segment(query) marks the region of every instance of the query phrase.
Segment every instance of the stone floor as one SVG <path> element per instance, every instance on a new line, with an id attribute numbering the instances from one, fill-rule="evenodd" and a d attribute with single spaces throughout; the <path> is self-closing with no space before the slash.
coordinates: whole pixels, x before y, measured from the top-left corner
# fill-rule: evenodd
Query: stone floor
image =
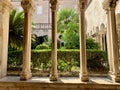
<path id="1" fill-rule="evenodd" d="M 16 76 L 9 76 L 5 77 L 1 79 L 0 80 L 0 90 L 120 90 L 120 83 L 116 83 L 111 81 L 108 77 L 90 77 L 90 81 L 86 83 L 85 82 L 81 82 L 79 78 L 80 77 L 60 77 L 58 81 L 53 82 L 49 81 L 49 77 L 33 77 L 30 79 L 26 81 L 20 81 L 20 77 Z"/>
<path id="2" fill-rule="evenodd" d="M 54 83 L 50 81 L 49 82 L 49 77 L 33 77 L 30 79 L 26 81 L 20 81 L 20 77 L 16 76 L 8 76 L 6 77 L 5 77 L 1 79 L 0 78 L 0 82 L 39 82 L 43 83 L 41 82 L 48 83 Z M 116 83 L 111 80 L 107 77 L 97 77 L 93 76 L 95 77 L 89 77 L 90 81 L 88 83 L 103 84 L 116 84 L 120 85 L 120 83 Z M 85 82 L 81 82 L 79 78 L 80 77 L 60 77 L 58 81 L 55 81 L 55 83 L 83 83 Z"/>

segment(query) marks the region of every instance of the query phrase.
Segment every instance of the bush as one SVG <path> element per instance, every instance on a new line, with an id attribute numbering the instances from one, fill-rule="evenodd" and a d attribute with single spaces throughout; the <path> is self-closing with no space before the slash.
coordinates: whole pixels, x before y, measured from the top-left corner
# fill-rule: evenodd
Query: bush
<path id="1" fill-rule="evenodd" d="M 58 50 L 58 70 L 61 71 L 71 71 L 73 67 L 80 67 L 80 61 L 79 57 L 80 55 L 79 50 Z M 33 69 L 36 68 L 41 69 L 43 71 L 49 71 L 51 67 L 51 50 L 32 50 L 31 57 L 31 66 Z M 106 53 L 105 51 L 95 50 L 87 50 L 87 62 L 88 62 L 87 66 L 89 70 L 93 71 L 101 69 L 106 69 L 109 67 L 107 67 L 108 65 Z M 22 60 L 22 53 L 23 52 L 19 51 L 14 52 L 16 51 L 12 52 L 9 52 L 8 65 L 10 67 L 12 67 L 21 66 Z"/>
<path id="2" fill-rule="evenodd" d="M 8 68 L 11 67 L 15 67 L 19 66 L 19 68 L 22 64 L 22 52 L 20 51 L 9 51 L 8 56 Z"/>
<path id="3" fill-rule="evenodd" d="M 37 45 L 35 49 L 37 50 L 44 49 L 49 49 L 49 46 L 48 45 L 43 43 L 44 44 Z"/>
<path id="4" fill-rule="evenodd" d="M 86 49 L 100 49 L 99 45 L 98 44 L 94 39 L 91 38 L 87 38 L 89 39 L 86 39 Z"/>

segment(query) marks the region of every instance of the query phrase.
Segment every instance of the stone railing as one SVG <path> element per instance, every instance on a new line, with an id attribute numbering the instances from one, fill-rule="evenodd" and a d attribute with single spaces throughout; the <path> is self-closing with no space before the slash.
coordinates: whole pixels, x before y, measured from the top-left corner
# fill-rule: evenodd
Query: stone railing
<path id="1" fill-rule="evenodd" d="M 51 23 L 35 23 L 35 27 L 34 25 L 33 30 L 51 30 Z"/>

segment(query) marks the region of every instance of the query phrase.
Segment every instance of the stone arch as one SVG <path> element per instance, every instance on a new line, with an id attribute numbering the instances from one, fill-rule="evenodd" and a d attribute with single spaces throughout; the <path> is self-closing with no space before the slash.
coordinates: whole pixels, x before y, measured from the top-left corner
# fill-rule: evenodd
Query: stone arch
<path id="1" fill-rule="evenodd" d="M 102 32 L 105 28 L 105 26 L 103 22 L 100 26 L 100 30 L 102 30 Z"/>
<path id="2" fill-rule="evenodd" d="M 97 25 L 96 29 L 96 33 L 99 32 L 99 27 Z"/>

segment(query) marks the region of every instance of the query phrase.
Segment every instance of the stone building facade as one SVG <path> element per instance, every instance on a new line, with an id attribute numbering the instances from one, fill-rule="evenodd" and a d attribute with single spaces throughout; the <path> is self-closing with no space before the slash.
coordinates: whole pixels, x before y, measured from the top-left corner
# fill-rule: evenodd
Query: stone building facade
<path id="1" fill-rule="evenodd" d="M 99 43 L 102 50 L 107 50 L 106 44 L 107 40 L 106 42 L 106 36 L 107 30 L 106 32 L 107 27 L 106 29 L 107 25 L 107 18 L 105 10 L 103 8 L 103 1 L 105 0 L 91 0 L 91 1 L 86 11 L 86 19 L 87 29 L 87 33 L 88 37 L 92 37 L 93 38 Z M 120 1 L 117 2 L 116 11 L 116 24 L 118 35 L 119 41 L 120 39 Z M 119 45 L 120 47 L 120 44 Z"/>
<path id="2" fill-rule="evenodd" d="M 50 7 L 49 0 L 34 0 L 35 4 L 35 11 L 32 18 L 36 25 L 35 24 L 35 29 L 34 27 L 32 33 L 38 36 L 42 36 L 47 35 L 50 37 L 51 37 L 51 11 Z M 58 11 L 63 8 L 71 8 L 77 11 L 77 0 L 59 0 L 58 9 Z M 11 0 L 14 7 L 15 8 L 19 11 L 22 11 L 23 10 L 21 6 L 21 0 Z"/>

